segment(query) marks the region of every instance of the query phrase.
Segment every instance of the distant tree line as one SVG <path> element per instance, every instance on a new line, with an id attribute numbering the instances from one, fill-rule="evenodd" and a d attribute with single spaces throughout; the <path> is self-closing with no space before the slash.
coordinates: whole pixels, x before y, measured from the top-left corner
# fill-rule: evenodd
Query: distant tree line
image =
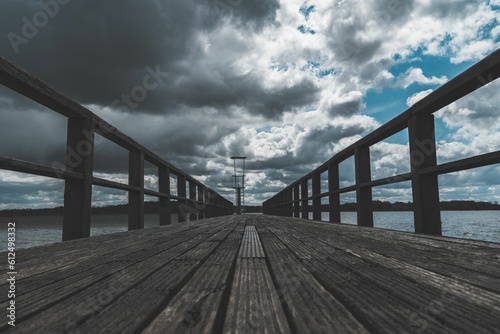
<path id="1" fill-rule="evenodd" d="M 440 209 L 444 211 L 463 211 L 486 210 L 500 210 L 500 205 L 497 203 L 470 201 L 460 201 L 457 200 L 453 201 L 444 201 L 440 202 Z M 373 203 L 373 211 L 413 211 L 413 202 L 388 202 L 375 200 Z M 340 205 L 341 211 L 352 212 L 356 211 L 356 203 L 345 203 Z M 328 211 L 328 205 L 322 205 L 322 211 Z"/>
<path id="2" fill-rule="evenodd" d="M 440 203 L 441 210 L 449 211 L 500 210 L 500 204 L 497 203 L 469 201 L 446 201 Z M 12 216 L 51 215 L 63 215 L 63 207 L 41 209 L 24 209 L 4 210 L 0 211 L 0 215 L 5 217 Z M 374 211 L 413 211 L 413 203 L 409 202 L 397 202 L 373 201 L 373 207 Z M 100 207 L 92 207 L 92 214 L 126 214 L 128 211 L 128 204 Z M 144 202 L 144 212 L 150 214 L 159 213 L 159 202 Z M 341 205 L 341 211 L 352 212 L 356 211 L 356 203 L 346 203 Z M 245 213 L 262 213 L 262 207 L 260 206 L 244 206 Z M 177 202 L 173 201 L 170 204 L 172 213 L 177 213 L 178 209 Z M 327 204 L 322 205 L 322 211 L 328 212 L 329 208 Z"/>

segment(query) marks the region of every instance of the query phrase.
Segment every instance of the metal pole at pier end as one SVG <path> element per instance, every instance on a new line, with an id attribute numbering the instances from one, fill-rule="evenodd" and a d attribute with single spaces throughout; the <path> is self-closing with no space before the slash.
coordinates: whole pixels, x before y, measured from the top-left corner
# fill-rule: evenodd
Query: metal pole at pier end
<path id="1" fill-rule="evenodd" d="M 235 197 L 235 201 L 237 204 L 237 214 L 241 214 L 244 208 L 242 210 L 242 202 L 244 204 L 244 200 L 245 178 L 245 163 L 246 157 L 234 156 L 229 159 L 233 160 L 234 173 L 233 175 L 234 181 Z M 236 160 L 242 160 L 242 164 L 240 168 L 242 173 L 237 174 L 237 167 Z"/>

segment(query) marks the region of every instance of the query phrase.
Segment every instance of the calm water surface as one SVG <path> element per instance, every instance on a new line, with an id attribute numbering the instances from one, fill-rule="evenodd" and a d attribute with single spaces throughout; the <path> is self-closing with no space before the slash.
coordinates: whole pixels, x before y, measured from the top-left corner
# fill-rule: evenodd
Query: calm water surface
<path id="1" fill-rule="evenodd" d="M 472 239 L 500 243 L 500 211 L 445 211 L 441 213 L 443 232 L 444 236 Z M 16 248 L 19 249 L 60 242 L 62 238 L 62 216 L 27 216 L 25 217 L 0 217 L 2 221 L 2 229 L 0 233 L 0 251 L 5 251 L 7 247 L 7 222 L 16 220 Z M 374 227 L 413 232 L 413 212 L 374 212 Z M 127 215 L 96 215 L 92 217 L 91 230 L 91 236 L 127 231 Z M 159 226 L 158 214 L 145 214 L 145 228 Z M 356 212 L 341 212 L 341 222 L 347 224 L 356 224 Z M 328 213 L 323 213 L 322 220 L 329 221 Z M 177 215 L 172 215 L 172 222 L 177 224 Z"/>

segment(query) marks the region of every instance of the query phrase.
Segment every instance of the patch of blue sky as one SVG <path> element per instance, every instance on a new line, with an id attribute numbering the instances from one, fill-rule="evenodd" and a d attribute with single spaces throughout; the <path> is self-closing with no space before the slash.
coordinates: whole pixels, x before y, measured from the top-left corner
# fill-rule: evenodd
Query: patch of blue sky
<path id="1" fill-rule="evenodd" d="M 296 29 L 299 29 L 297 30 L 303 34 L 307 34 L 308 33 L 313 35 L 316 34 L 316 31 L 312 29 L 310 29 L 310 28 L 303 25 L 301 25 Z"/>
<path id="2" fill-rule="evenodd" d="M 276 61 L 272 61 L 272 62 L 270 65 L 270 69 L 280 72 L 284 72 L 288 71 L 289 67 L 287 64 L 283 64 Z"/>
<path id="3" fill-rule="evenodd" d="M 434 118 L 435 130 L 435 134 L 436 142 L 440 142 L 442 141 L 446 142 L 450 142 L 453 135 L 456 130 L 457 129 L 452 129 L 448 128 L 441 118 L 436 117 Z"/>
<path id="4" fill-rule="evenodd" d="M 322 78 L 329 75 L 332 75 L 340 73 L 340 70 L 335 68 L 330 68 L 322 69 L 320 63 L 316 61 L 310 60 L 308 60 L 306 64 L 306 65 L 301 68 L 302 71 L 310 71 L 314 73 L 318 78 Z"/>
<path id="5" fill-rule="evenodd" d="M 284 72 L 288 71 L 289 67 L 286 65 L 281 64 L 277 64 L 275 65 L 271 65 L 270 68 L 276 71 L 280 71 Z"/>
<path id="6" fill-rule="evenodd" d="M 258 128 L 256 129 L 257 133 L 268 132 L 266 133 L 271 133 L 272 127 L 270 126 L 264 126 L 266 127 Z"/>
<path id="7" fill-rule="evenodd" d="M 445 76 L 451 79 L 465 70 L 474 64 L 474 62 L 465 62 L 458 64 L 451 64 L 449 56 L 441 56 L 427 55 L 423 54 L 422 50 L 420 50 L 411 56 L 409 61 L 400 61 L 390 68 L 389 71 L 396 77 L 402 74 L 412 67 L 421 68 L 426 77 L 436 76 L 437 77 Z M 401 55 L 396 55 L 392 58 L 396 60 L 401 60 Z"/>
<path id="8" fill-rule="evenodd" d="M 312 60 L 308 60 L 305 66 L 304 66 L 300 69 L 304 71 L 307 70 L 318 69 L 320 67 L 320 63 Z"/>
<path id="9" fill-rule="evenodd" d="M 436 90 L 441 85 L 423 85 L 415 83 L 405 89 L 388 86 L 378 90 L 369 90 L 366 95 L 364 101 L 367 107 L 363 112 L 363 114 L 371 115 L 376 118 L 379 122 L 384 123 L 395 117 L 407 109 L 406 100 L 411 96 L 419 92 L 430 89 Z M 388 70 L 396 77 L 403 75 L 408 69 L 413 67 L 422 69 L 423 73 L 426 77 L 440 77 L 445 76 L 450 80 L 474 64 L 471 62 L 464 62 L 460 64 L 452 64 L 448 57 L 426 55 L 420 50 L 410 57 L 411 61 L 399 62 Z M 398 61 L 401 57 L 396 54 L 393 58 Z"/>
<path id="10" fill-rule="evenodd" d="M 322 78 L 329 75 L 333 75 L 338 73 L 338 71 L 334 68 L 328 68 L 330 69 L 325 69 L 319 70 L 318 74 L 316 75 L 320 78 Z"/>
<path id="11" fill-rule="evenodd" d="M 481 37 L 484 39 L 490 39 L 493 37 L 492 34 L 492 30 L 499 25 L 500 21 L 500 20 L 496 19 L 484 26 L 482 28 L 480 31 Z M 500 36 L 497 36 L 496 40 L 500 39 Z"/>
<path id="12" fill-rule="evenodd" d="M 369 91 L 364 98 L 364 102 L 366 107 L 362 112 L 362 114 L 370 116 L 376 119 L 379 123 L 384 124 L 401 114 L 409 108 L 406 103 L 407 99 L 414 94 L 427 89 L 435 89 L 439 87 L 439 85 L 426 85 L 424 86 L 415 84 L 405 89 L 386 87 L 381 92 L 373 91 Z M 450 131 L 442 121 L 436 117 L 436 139 L 439 140 L 444 140 L 448 139 L 450 135 Z M 393 136 L 385 141 L 395 143 L 404 144 L 408 142 L 406 131 L 403 131 Z M 439 137 L 437 134 L 439 130 Z"/>
<path id="13" fill-rule="evenodd" d="M 307 6 L 305 2 L 300 8 L 299 11 L 304 17 L 307 21 L 308 20 L 311 13 L 315 11 L 315 5 Z"/>

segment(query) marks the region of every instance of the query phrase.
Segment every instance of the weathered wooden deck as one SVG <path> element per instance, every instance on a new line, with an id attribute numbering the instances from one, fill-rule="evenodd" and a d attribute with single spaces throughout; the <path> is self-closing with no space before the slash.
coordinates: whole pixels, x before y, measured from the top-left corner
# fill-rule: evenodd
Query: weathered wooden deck
<path id="1" fill-rule="evenodd" d="M 336 224 L 311 222 L 299 219 L 256 215 L 243 215 L 207 219 L 188 224 L 181 224 L 82 239 L 17 252 L 16 328 L 9 328 L 4 318 L 0 331 L 27 333 L 186 333 L 232 333 L 369 333 L 500 333 L 500 244 L 427 236 Z M 7 308 L 7 293 L 3 293 L 1 308 Z"/>

